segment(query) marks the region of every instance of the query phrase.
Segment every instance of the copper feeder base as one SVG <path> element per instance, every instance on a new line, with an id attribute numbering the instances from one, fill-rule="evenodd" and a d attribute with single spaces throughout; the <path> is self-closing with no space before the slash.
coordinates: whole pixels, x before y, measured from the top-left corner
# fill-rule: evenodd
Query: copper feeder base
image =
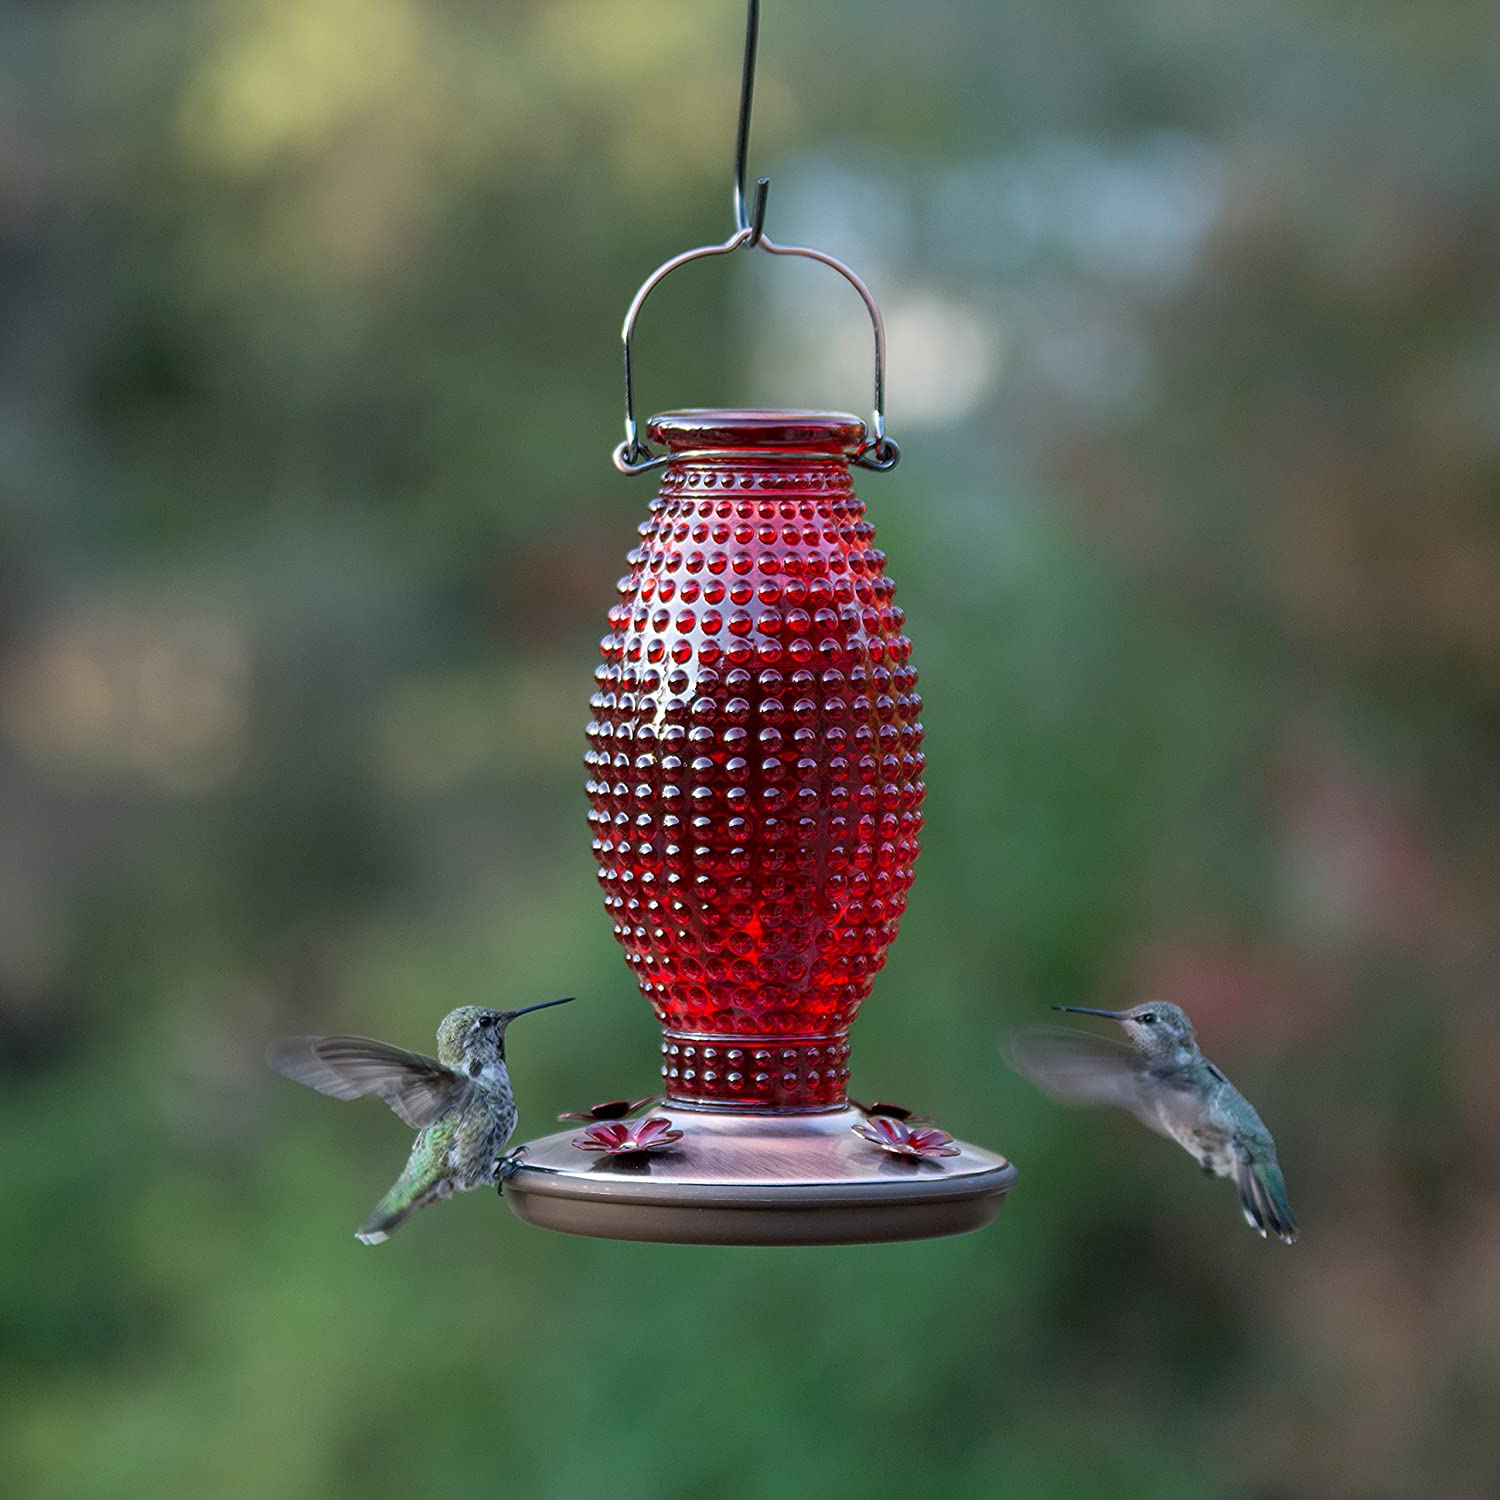
<path id="1" fill-rule="evenodd" d="M 580 1126 L 527 1143 L 521 1164 L 504 1186 L 504 1198 L 518 1219 L 538 1227 L 592 1237 L 658 1242 L 729 1245 L 849 1244 L 940 1237 L 977 1230 L 995 1217 L 1017 1171 L 1004 1157 L 959 1141 L 959 1155 L 935 1160 L 911 1160 L 888 1154 L 850 1129 L 865 1116 L 851 1107 L 802 1115 L 753 1114 L 663 1106 L 651 1110 L 686 1133 L 672 1150 L 633 1157 L 600 1157 L 574 1147 Z"/>

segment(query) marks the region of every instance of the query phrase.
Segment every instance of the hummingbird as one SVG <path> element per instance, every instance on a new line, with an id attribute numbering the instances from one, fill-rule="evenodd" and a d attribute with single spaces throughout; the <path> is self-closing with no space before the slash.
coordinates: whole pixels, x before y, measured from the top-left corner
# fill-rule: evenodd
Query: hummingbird
<path id="1" fill-rule="evenodd" d="M 1298 1237 L 1272 1135 L 1252 1105 L 1200 1051 L 1192 1025 L 1180 1007 L 1159 1001 L 1117 1011 L 1075 1006 L 1052 1006 L 1057 1011 L 1105 1017 L 1122 1025 L 1129 1041 L 1124 1043 L 1079 1030 L 1056 1027 L 1028 1027 L 1011 1034 L 1004 1042 L 1004 1054 L 1018 1071 L 1058 1101 L 1081 1106 L 1112 1106 L 1128 1110 L 1149 1128 L 1177 1142 L 1196 1159 L 1206 1175 L 1234 1178 L 1246 1222 L 1264 1238 L 1270 1232 L 1289 1245 Z"/>
<path id="2" fill-rule="evenodd" d="M 374 1093 L 418 1133 L 403 1171 L 354 1236 L 367 1245 L 381 1244 L 412 1212 L 458 1192 L 503 1182 L 515 1159 L 500 1157 L 518 1118 L 505 1055 L 505 1032 L 519 1015 L 566 1003 L 574 996 L 505 1011 L 475 1006 L 461 1006 L 445 1016 L 437 1031 L 437 1059 L 365 1037 L 343 1035 L 289 1038 L 271 1047 L 267 1061 L 275 1071 L 333 1097 L 350 1100 Z"/>

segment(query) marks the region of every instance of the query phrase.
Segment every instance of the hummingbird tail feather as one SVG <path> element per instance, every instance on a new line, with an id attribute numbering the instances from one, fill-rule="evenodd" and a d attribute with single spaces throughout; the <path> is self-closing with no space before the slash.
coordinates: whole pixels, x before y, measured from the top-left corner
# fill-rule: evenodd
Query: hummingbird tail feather
<path id="1" fill-rule="evenodd" d="M 414 1193 L 413 1185 L 403 1174 L 373 1210 L 363 1225 L 355 1233 L 356 1238 L 366 1245 L 381 1244 L 387 1240 L 390 1233 L 415 1211 L 450 1195 L 453 1190 L 452 1183 L 444 1179 Z"/>
<path id="2" fill-rule="evenodd" d="M 1298 1231 L 1290 1207 L 1284 1180 L 1278 1165 L 1274 1161 L 1257 1167 L 1257 1176 L 1262 1186 L 1268 1204 L 1273 1211 L 1272 1228 L 1285 1243 L 1290 1244 L 1296 1241 Z"/>
<path id="3" fill-rule="evenodd" d="M 1270 1232 L 1289 1245 L 1295 1242 L 1298 1232 L 1290 1207 L 1284 1181 L 1278 1164 L 1274 1160 L 1258 1162 L 1242 1156 L 1236 1167 L 1235 1176 L 1246 1221 L 1265 1238 Z"/>

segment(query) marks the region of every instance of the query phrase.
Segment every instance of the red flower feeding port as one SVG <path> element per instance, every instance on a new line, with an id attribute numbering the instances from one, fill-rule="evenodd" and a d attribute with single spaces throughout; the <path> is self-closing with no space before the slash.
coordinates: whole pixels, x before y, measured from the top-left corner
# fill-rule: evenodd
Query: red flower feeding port
<path id="1" fill-rule="evenodd" d="M 736 231 L 725 243 L 687 251 L 660 267 L 639 290 L 625 319 L 626 438 L 614 455 L 623 473 L 662 468 L 661 484 L 609 616 L 588 731 L 589 816 L 605 903 L 628 963 L 662 1027 L 660 1074 L 665 1103 L 653 1106 L 652 1134 L 674 1131 L 671 1151 L 578 1150 L 573 1130 L 529 1142 L 503 1191 L 516 1215 L 542 1227 L 605 1237 L 719 1243 L 829 1243 L 915 1238 L 963 1232 L 990 1221 L 1016 1174 L 1006 1159 L 929 1129 L 867 1115 L 849 1103 L 850 1025 L 884 961 L 907 902 L 921 830 L 924 757 L 911 643 L 850 468 L 891 469 L 900 455 L 883 430 L 884 331 L 870 290 L 849 268 L 819 250 L 776 244 L 764 234 L 765 180 L 747 211 L 743 182 L 758 14 L 751 3 L 735 177 Z M 875 333 L 874 419 L 811 411 L 690 410 L 652 417 L 642 444 L 633 409 L 631 338 L 646 297 L 677 266 L 746 247 L 815 260 L 838 272 L 863 298 Z"/>
<path id="2" fill-rule="evenodd" d="M 685 1133 L 681 1130 L 672 1128 L 669 1120 L 663 1117 L 653 1117 L 640 1122 L 618 1121 L 591 1125 L 571 1142 L 577 1149 L 598 1152 L 612 1156 L 629 1156 L 670 1149 Z"/>

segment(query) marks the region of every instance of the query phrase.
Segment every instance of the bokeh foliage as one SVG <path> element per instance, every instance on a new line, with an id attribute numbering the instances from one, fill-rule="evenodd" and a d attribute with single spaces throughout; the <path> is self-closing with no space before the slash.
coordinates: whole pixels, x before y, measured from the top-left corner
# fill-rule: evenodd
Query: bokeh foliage
<path id="1" fill-rule="evenodd" d="M 453 1003 L 584 995 L 514 1043 L 526 1131 L 564 1108 L 651 1084 L 654 1030 L 607 933 L 588 856 L 579 761 L 594 642 L 649 488 L 615 478 L 618 319 L 639 278 L 669 252 L 725 234 L 740 12 L 657 0 L 73 0 L 0 11 L 0 1407 L 0 1473 L 13 1496 L 710 1495 L 1488 1496 L 1500 1462 L 1491 1397 L 1500 1384 L 1500 1091 L 1495 1090 L 1500 711 L 1500 307 L 1495 22 L 1486 5 L 1105 3 L 767 6 L 753 169 L 773 176 L 772 232 L 822 245 L 867 271 L 891 321 L 891 418 L 904 466 L 860 481 L 907 608 L 929 711 L 929 831 L 906 929 L 855 1033 L 856 1092 L 907 1099 L 1020 1162 L 1021 1184 L 993 1229 L 950 1243 L 782 1253 L 649 1248 L 531 1233 L 483 1194 L 426 1213 L 377 1254 L 349 1238 L 404 1151 L 398 1122 L 293 1090 L 259 1062 L 277 1032 L 352 1028 L 419 1046 Z M 1052 1001 L 1123 1002 L 1173 998 L 1276 1129 L 1305 1238 L 1290 1252 L 1245 1233 L 1229 1191 L 1126 1121 L 1065 1117 L 1000 1068 L 991 1039 Z M 808 268 L 718 263 L 658 295 L 641 336 L 644 403 L 857 404 L 868 376 L 857 310 Z"/>

